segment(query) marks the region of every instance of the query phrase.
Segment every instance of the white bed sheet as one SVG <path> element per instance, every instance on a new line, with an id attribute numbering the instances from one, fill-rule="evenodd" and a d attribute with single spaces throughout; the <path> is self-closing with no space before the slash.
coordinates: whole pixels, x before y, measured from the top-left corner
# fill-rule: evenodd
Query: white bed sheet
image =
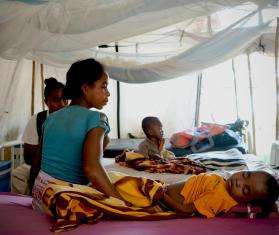
<path id="1" fill-rule="evenodd" d="M 180 181 L 184 181 L 192 175 L 177 174 L 167 173 L 151 173 L 143 171 L 139 171 L 131 168 L 121 166 L 118 164 L 114 162 L 114 158 L 111 159 L 107 158 L 103 158 L 102 163 L 104 167 L 107 171 L 116 171 L 129 175 L 137 177 L 145 177 L 154 180 L 159 180 L 169 184 L 175 183 Z M 276 179 L 279 180 L 279 171 L 274 170 L 273 168 L 266 163 L 262 161 L 259 157 L 252 154 L 244 154 L 243 156 L 246 162 L 248 170 L 263 170 L 275 176 Z M 220 170 L 216 171 L 213 171 L 225 177 L 226 178 L 227 177 L 235 171 L 229 171 Z"/>

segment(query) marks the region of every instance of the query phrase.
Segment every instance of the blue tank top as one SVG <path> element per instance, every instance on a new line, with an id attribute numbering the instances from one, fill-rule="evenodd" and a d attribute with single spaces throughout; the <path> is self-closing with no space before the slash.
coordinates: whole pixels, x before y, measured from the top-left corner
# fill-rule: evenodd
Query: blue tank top
<path id="1" fill-rule="evenodd" d="M 110 130 L 107 118 L 104 114 L 97 111 L 93 111 L 78 105 L 71 105 L 63 108 L 49 115 L 44 124 L 43 129 L 42 161 L 41 165 L 41 169 L 48 174 L 58 179 L 78 184 L 87 184 L 88 180 L 83 171 L 83 143 L 88 132 L 89 131 L 94 128 L 100 127 L 104 129 L 106 136 Z"/>

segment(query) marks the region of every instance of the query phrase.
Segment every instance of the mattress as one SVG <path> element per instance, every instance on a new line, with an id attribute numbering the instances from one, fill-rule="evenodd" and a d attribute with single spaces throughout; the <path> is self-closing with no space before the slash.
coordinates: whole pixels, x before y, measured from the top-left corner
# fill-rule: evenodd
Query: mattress
<path id="1" fill-rule="evenodd" d="M 145 139 L 110 139 L 110 143 L 109 144 L 104 152 L 104 156 L 107 158 L 113 158 L 118 155 L 122 153 L 125 149 L 133 150 L 137 149 L 138 145 Z M 165 141 L 165 148 L 171 151 L 178 157 L 179 157 L 186 155 L 191 154 L 194 152 L 190 149 L 192 148 L 181 149 L 173 148 L 170 143 L 168 138 L 166 138 Z M 227 150 L 233 148 L 237 148 L 240 152 L 245 153 L 246 153 L 244 146 L 240 142 L 240 144 L 228 146 L 224 146 L 214 147 L 209 150 L 210 151 L 220 151 Z"/>
<path id="2" fill-rule="evenodd" d="M 110 139 L 110 143 L 109 144 L 104 152 L 104 156 L 107 158 L 113 158 L 118 155 L 122 153 L 124 149 L 134 150 L 138 148 L 136 147 L 140 144 L 139 143 L 143 141 L 143 139 Z"/>
<path id="3" fill-rule="evenodd" d="M 188 218 L 186 219 L 176 219 L 156 221 L 134 221 L 112 220 L 101 221 L 96 224 L 88 225 L 81 225 L 76 229 L 60 234 L 75 235 L 81 234 L 94 235 L 165 235 L 183 235 L 187 234 L 200 235 L 236 235 L 234 234 L 243 235 L 249 234 L 258 235 L 279 235 L 279 218 L 267 219 L 228 218 L 216 218 L 212 219 L 194 218 Z M 53 221 L 50 217 L 39 213 L 31 209 L 31 198 L 26 196 L 22 196 L 15 194 L 0 194 L 0 219 L 1 223 L 0 230 L 0 234 L 7 234 L 11 235 L 16 234 L 27 235 L 38 234 L 43 235 L 52 234 L 49 229 Z"/>
<path id="4" fill-rule="evenodd" d="M 149 235 L 182 235 L 186 234 L 203 235 L 236 235 L 234 234 L 243 235 L 249 234 L 258 235 L 279 235 L 279 217 L 275 218 L 256 219 L 242 218 L 227 218 L 217 217 L 212 219 L 196 218 L 175 219 L 156 221 L 135 221 L 113 220 L 100 220 L 97 224 L 87 225 L 81 225 L 75 229 L 67 232 L 64 234 L 74 234 L 123 235 L 135 235 L 140 234 Z M 0 219 L 1 223 L 0 230 L 0 234 L 42 234 L 40 235 L 52 234 L 49 229 L 53 222 L 52 218 L 32 210 L 31 204 L 32 198 L 27 196 L 23 196 L 11 193 L 0 193 Z M 181 175 L 165 173 L 166 174 L 157 174 L 140 171 L 120 166 L 114 162 L 114 159 L 106 158 L 102 158 L 102 164 L 106 170 L 120 171 L 127 174 L 161 180 L 167 183 L 173 183 L 181 180 L 185 180 L 190 175 Z M 267 170 L 278 178 L 278 171 L 275 171 L 257 157 L 250 154 L 244 155 L 249 170 Z"/>

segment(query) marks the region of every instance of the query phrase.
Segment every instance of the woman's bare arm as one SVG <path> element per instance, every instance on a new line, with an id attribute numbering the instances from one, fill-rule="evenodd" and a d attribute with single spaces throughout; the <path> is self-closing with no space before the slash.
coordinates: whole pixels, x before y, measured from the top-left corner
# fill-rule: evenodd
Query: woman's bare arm
<path id="1" fill-rule="evenodd" d="M 103 146 L 103 150 L 105 150 L 108 145 L 110 141 L 110 140 L 109 136 L 105 135 L 107 136 L 104 136 Z"/>
<path id="2" fill-rule="evenodd" d="M 29 191 L 29 192 L 32 196 L 32 191 L 34 184 L 36 178 L 41 168 L 42 150 L 42 143 L 41 141 L 37 147 L 36 151 L 34 151 L 34 156 L 31 157 L 31 166 L 28 183 Z M 24 146 L 25 148 L 25 145 Z"/>
<path id="3" fill-rule="evenodd" d="M 24 160 L 26 164 L 30 165 L 32 164 L 32 160 L 35 156 L 36 157 L 37 152 L 39 147 L 39 145 L 33 145 L 25 143 L 24 144 L 24 151 L 23 156 L 24 154 Z"/>
<path id="4" fill-rule="evenodd" d="M 103 154 L 104 140 L 104 129 L 99 127 L 93 129 L 89 131 L 86 137 L 83 148 L 83 166 L 85 174 L 94 187 L 108 196 L 112 196 L 123 200 L 121 196 L 114 187 L 111 183 L 107 174 L 100 161 Z"/>

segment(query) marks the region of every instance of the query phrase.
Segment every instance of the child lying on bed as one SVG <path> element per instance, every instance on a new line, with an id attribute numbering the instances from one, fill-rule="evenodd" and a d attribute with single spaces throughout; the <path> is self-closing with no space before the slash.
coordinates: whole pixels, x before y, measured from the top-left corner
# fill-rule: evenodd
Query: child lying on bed
<path id="1" fill-rule="evenodd" d="M 170 185 L 166 187 L 160 182 L 141 177 L 135 177 L 116 172 L 109 172 L 111 181 L 123 199 L 122 200 L 112 197 L 108 197 L 101 192 L 88 186 L 73 184 L 52 178 L 49 178 L 49 183 L 45 188 L 41 200 L 43 211 L 57 219 L 51 231 L 64 231 L 77 226 L 81 223 L 95 223 L 104 216 L 108 218 L 115 218 L 143 220 L 152 220 L 188 217 L 198 213 L 210 218 L 222 212 L 227 212 L 233 207 L 238 204 L 259 203 L 264 206 L 266 213 L 278 198 L 278 184 L 274 178 L 269 174 L 261 171 L 243 171 L 233 174 L 230 178 L 225 181 L 221 176 L 214 174 L 204 173 L 191 177 L 185 182 Z"/>
<path id="2" fill-rule="evenodd" d="M 274 205 L 275 202 L 278 198 L 278 183 L 273 176 L 263 171 L 241 171 L 235 173 L 225 180 L 219 175 L 211 173 L 203 173 L 191 176 L 187 181 L 174 184 L 167 186 L 166 192 L 164 198 L 159 201 L 159 204 L 166 209 L 170 209 L 190 215 L 197 213 L 210 218 L 222 212 L 228 212 L 230 209 L 238 204 L 253 204 L 261 206 L 263 211 L 264 212 L 268 213 Z"/>
<path id="3" fill-rule="evenodd" d="M 147 158 L 149 158 L 149 156 L 158 155 L 164 158 L 174 158 L 175 156 L 173 153 L 165 149 L 164 146 L 165 141 L 163 137 L 162 123 L 160 121 L 157 117 L 153 117 L 149 116 L 150 117 L 145 117 L 142 121 L 142 127 L 143 131 L 146 136 L 145 140 L 139 144 L 138 148 L 138 152 L 145 156 Z"/>

